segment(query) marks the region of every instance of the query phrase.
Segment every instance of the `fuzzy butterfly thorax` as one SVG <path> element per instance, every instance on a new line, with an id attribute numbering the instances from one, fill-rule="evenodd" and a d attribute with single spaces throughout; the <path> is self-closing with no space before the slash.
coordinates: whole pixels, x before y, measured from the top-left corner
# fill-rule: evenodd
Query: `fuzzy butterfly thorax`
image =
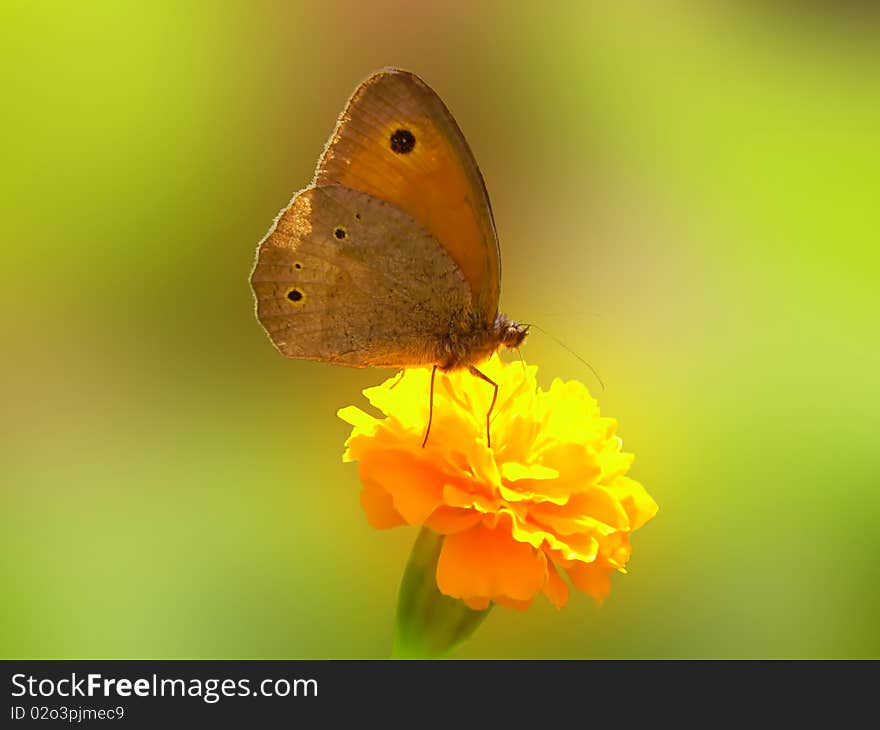
<path id="1" fill-rule="evenodd" d="M 492 322 L 488 322 L 478 314 L 472 312 L 463 320 L 458 328 L 454 328 L 439 341 L 436 363 L 443 371 L 449 371 L 467 368 L 486 360 L 502 346 L 509 348 L 516 348 L 523 342 L 528 333 L 528 326 L 509 319 L 504 315 L 499 313 Z"/>

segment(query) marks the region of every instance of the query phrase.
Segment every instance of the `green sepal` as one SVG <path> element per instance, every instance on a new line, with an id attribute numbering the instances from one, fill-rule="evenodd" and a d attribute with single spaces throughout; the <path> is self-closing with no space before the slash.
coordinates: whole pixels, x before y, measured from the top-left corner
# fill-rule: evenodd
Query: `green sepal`
<path id="1" fill-rule="evenodd" d="M 423 526 L 415 542 L 400 585 L 392 658 L 427 659 L 444 657 L 464 641 L 469 638 L 490 612 L 492 604 L 485 610 L 471 610 L 463 601 L 446 596 L 439 591 L 436 578 L 437 564 L 445 536 Z"/>

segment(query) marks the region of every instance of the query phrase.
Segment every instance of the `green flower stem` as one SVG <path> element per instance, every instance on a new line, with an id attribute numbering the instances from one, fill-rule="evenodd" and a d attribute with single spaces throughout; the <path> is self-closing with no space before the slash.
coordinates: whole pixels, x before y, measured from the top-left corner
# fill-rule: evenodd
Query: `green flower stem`
<path id="1" fill-rule="evenodd" d="M 444 536 L 423 526 L 415 542 L 400 585 L 392 658 L 421 659 L 442 658 L 472 635 L 488 614 L 492 606 L 482 611 L 471 610 L 463 601 L 441 594 L 437 586 L 436 571 Z"/>

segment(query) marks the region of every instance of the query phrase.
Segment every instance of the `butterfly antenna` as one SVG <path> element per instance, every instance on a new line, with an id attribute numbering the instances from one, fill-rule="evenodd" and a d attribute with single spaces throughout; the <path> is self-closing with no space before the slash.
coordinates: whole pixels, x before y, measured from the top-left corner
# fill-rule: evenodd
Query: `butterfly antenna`
<path id="1" fill-rule="evenodd" d="M 604 382 L 599 374 L 593 366 L 559 339 L 539 326 L 534 324 L 528 324 L 527 326 L 538 330 L 552 339 L 564 349 L 589 368 L 598 382 L 603 392 L 606 390 Z"/>
<path id="2" fill-rule="evenodd" d="M 429 405 L 429 415 L 428 422 L 424 437 L 422 444 L 422 448 L 424 449 L 427 443 L 431 428 L 433 417 L 434 395 L 434 390 L 435 378 L 438 366 L 434 364 L 431 374 L 430 382 Z"/>

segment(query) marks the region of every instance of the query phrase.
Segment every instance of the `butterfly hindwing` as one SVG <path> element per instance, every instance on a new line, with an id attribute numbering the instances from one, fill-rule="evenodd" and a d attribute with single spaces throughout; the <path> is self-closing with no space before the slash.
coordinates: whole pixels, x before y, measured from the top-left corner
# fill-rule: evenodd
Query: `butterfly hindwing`
<path id="1" fill-rule="evenodd" d="M 448 330 L 451 322 L 470 305 L 470 290 L 455 262 L 447 255 L 430 234 L 407 214 L 385 201 L 339 184 L 309 188 L 297 194 L 261 243 L 251 281 L 257 298 L 257 315 L 276 347 L 288 357 L 323 360 L 353 366 L 401 367 L 433 363 L 437 359 L 436 344 Z"/>

